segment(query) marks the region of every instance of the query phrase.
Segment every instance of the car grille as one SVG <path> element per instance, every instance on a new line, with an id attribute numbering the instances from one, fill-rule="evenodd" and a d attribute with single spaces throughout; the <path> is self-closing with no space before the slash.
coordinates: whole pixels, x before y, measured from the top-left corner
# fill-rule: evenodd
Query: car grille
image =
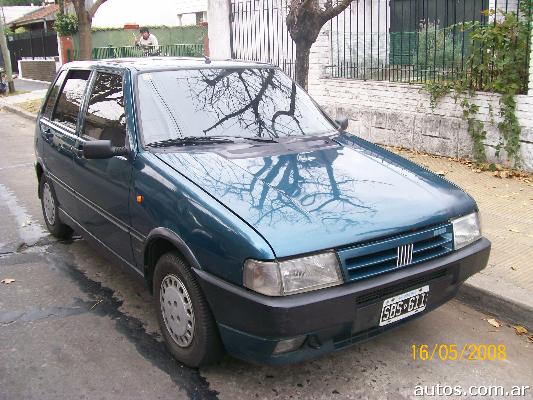
<path id="1" fill-rule="evenodd" d="M 355 281 L 363 279 L 424 262 L 444 255 L 453 251 L 453 225 L 449 223 L 397 236 L 348 247 L 337 250 L 346 281 Z"/>

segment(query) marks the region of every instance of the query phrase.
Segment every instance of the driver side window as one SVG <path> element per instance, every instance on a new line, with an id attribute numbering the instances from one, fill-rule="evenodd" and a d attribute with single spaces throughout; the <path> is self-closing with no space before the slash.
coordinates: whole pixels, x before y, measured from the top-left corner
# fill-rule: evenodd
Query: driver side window
<path id="1" fill-rule="evenodd" d="M 93 87 L 85 120 L 85 126 L 83 135 L 86 139 L 105 140 L 111 140 L 112 146 L 119 147 L 124 147 L 126 140 L 126 119 L 124 106 L 123 87 L 123 81 L 121 75 L 109 73 L 99 72 Z"/>

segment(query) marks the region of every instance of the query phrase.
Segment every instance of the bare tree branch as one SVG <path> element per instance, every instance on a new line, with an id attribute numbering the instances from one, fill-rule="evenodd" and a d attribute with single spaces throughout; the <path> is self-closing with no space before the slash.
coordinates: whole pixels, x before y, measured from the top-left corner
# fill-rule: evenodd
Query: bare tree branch
<path id="1" fill-rule="evenodd" d="M 331 19 L 338 15 L 346 9 L 354 0 L 340 0 L 336 6 L 332 6 L 331 0 L 328 0 L 324 6 L 324 10 L 322 12 L 321 18 L 324 24 Z"/>
<path id="2" fill-rule="evenodd" d="M 88 11 L 92 19 L 92 16 L 93 18 L 95 14 L 98 9 L 103 3 L 107 1 L 108 0 L 96 0 Z"/>
<path id="3" fill-rule="evenodd" d="M 254 109 L 254 103 L 260 102 L 263 95 L 268 87 L 272 81 L 274 74 L 273 70 L 269 70 L 266 79 L 263 83 L 261 88 L 255 97 L 255 98 L 242 108 L 232 113 L 225 116 L 218 121 L 214 125 L 209 128 L 204 130 L 204 134 L 214 129 L 228 120 L 243 113 L 251 108 Z"/>

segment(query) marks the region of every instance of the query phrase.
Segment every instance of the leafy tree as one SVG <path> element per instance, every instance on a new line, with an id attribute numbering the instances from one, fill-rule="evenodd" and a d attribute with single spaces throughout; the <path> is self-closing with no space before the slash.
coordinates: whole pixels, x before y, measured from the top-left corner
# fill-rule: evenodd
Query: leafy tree
<path id="1" fill-rule="evenodd" d="M 307 90 L 308 86 L 309 56 L 311 47 L 316 40 L 324 24 L 345 10 L 352 2 L 358 0 L 326 0 L 322 7 L 319 0 L 290 0 L 289 11 L 286 20 L 286 24 L 292 38 L 296 45 L 296 80 L 301 86 Z M 333 5 L 333 1 L 336 1 L 336 6 Z"/>

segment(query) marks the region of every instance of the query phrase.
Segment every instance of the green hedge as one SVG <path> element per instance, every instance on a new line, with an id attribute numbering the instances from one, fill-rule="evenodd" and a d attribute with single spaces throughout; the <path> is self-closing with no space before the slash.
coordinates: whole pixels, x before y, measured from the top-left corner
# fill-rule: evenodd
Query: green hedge
<path id="1" fill-rule="evenodd" d="M 207 34 L 207 28 L 202 26 L 183 26 L 175 27 L 160 26 L 156 27 L 149 27 L 150 31 L 157 37 L 159 44 L 163 45 L 172 44 L 203 44 L 204 39 Z M 130 46 L 134 44 L 133 35 L 139 36 L 139 31 L 131 29 L 126 30 L 122 28 L 106 28 L 104 29 L 98 28 L 93 30 L 93 48 L 112 46 L 117 47 Z M 73 36 L 75 49 L 79 49 L 79 38 L 77 34 Z"/>

